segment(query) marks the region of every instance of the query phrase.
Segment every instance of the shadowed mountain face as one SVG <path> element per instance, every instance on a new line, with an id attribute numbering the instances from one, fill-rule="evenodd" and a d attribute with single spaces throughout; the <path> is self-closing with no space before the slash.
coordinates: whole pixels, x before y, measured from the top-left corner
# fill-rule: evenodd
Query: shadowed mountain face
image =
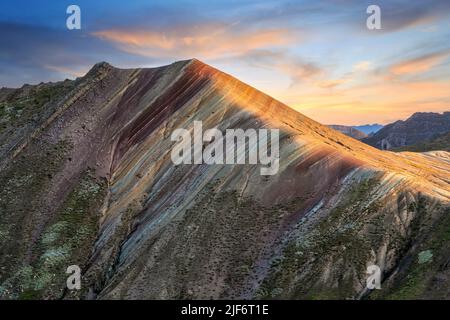
<path id="1" fill-rule="evenodd" d="M 328 125 L 329 127 L 333 129 L 341 132 L 348 136 L 349 136 L 355 139 L 360 140 L 367 137 L 367 134 L 363 133 L 363 132 L 356 129 L 354 127 L 341 125 Z"/>
<path id="2" fill-rule="evenodd" d="M 444 112 L 443 114 L 428 112 L 430 113 L 414 113 L 411 117 L 404 121 L 397 121 L 384 127 L 373 135 L 362 140 L 368 144 L 383 150 L 387 150 L 417 144 L 435 139 L 439 136 L 444 134 L 450 131 L 450 112 Z"/>
<path id="3" fill-rule="evenodd" d="M 74 81 L 0 91 L 1 120 L 0 189 L 0 298 L 176 299 L 187 298 L 287 298 L 300 299 L 335 298 L 450 298 L 450 234 L 449 187 L 450 155 L 445 152 L 421 154 L 384 152 L 359 142 L 312 120 L 234 78 L 196 60 L 189 60 L 158 68 L 121 70 L 104 63 L 98 64 L 84 77 Z M 170 154 L 175 143 L 169 138 L 176 128 L 192 129 L 194 121 L 202 121 L 204 129 L 253 128 L 275 128 L 280 130 L 280 164 L 278 173 L 271 176 L 260 176 L 260 165 L 173 165 Z M 375 264 L 382 269 L 382 289 L 371 293 L 366 288 L 366 267 Z M 83 274 L 81 291 L 65 290 L 68 265 L 80 265 Z"/>

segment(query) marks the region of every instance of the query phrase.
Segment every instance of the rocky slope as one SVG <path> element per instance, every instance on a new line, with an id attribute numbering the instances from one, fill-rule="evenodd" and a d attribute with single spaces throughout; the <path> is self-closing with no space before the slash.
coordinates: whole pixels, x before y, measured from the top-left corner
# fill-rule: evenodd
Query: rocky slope
<path id="1" fill-rule="evenodd" d="M 404 121 L 400 120 L 388 125 L 387 125 L 370 137 L 363 139 L 364 142 L 368 144 L 383 150 L 389 150 L 394 148 L 403 147 L 431 140 L 450 131 L 450 112 L 445 112 L 442 114 L 430 112 L 426 113 L 419 112 L 412 115 L 411 117 Z"/>
<path id="2" fill-rule="evenodd" d="M 188 60 L 153 69 L 117 69 L 105 63 L 97 64 L 85 77 L 73 81 L 0 91 L 0 103 L 2 110 L 0 193 L 0 297 L 4 299 L 57 298 L 115 299 L 258 298 L 318 299 L 325 298 L 450 298 L 450 244 L 450 154 L 443 152 L 422 154 L 384 152 L 357 141 L 312 120 L 232 77 L 196 60 Z M 193 121 L 203 121 L 204 128 L 280 128 L 280 170 L 275 176 L 260 176 L 259 165 L 173 165 L 170 154 L 173 145 L 170 136 L 175 128 L 192 129 Z M 365 289 L 366 267 L 376 263 L 382 270 L 382 289 L 370 293 Z M 65 289 L 66 267 L 79 264 L 83 271 L 82 289 L 76 292 Z"/>
<path id="3" fill-rule="evenodd" d="M 360 140 L 367 137 L 367 134 L 363 133 L 363 132 L 356 129 L 350 126 L 338 125 L 328 125 L 329 127 L 355 139 Z"/>

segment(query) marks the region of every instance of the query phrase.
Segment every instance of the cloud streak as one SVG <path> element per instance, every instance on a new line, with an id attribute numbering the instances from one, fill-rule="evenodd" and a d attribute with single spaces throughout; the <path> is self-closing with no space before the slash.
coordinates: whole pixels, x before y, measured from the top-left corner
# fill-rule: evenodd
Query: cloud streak
<path id="1" fill-rule="evenodd" d="M 316 63 L 288 53 L 283 50 L 266 50 L 259 49 L 261 50 L 252 50 L 239 57 L 240 60 L 245 61 L 250 65 L 256 67 L 276 70 L 290 77 L 291 81 L 291 86 L 314 80 L 322 74 L 324 74 L 324 69 Z"/>
<path id="2" fill-rule="evenodd" d="M 196 57 L 205 59 L 218 59 L 227 56 L 232 56 L 241 55 L 257 49 L 287 45 L 293 42 L 294 38 L 287 29 L 280 29 L 246 30 L 234 25 L 218 24 L 205 24 L 203 25 L 195 24 L 180 27 L 165 29 L 161 31 L 153 31 L 144 29 L 124 30 L 118 29 L 104 30 L 93 32 L 92 35 L 115 45 L 121 50 L 126 52 L 143 56 L 160 56 L 177 58 Z"/>
<path id="3" fill-rule="evenodd" d="M 432 53 L 399 62 L 393 65 L 389 68 L 390 73 L 395 76 L 409 75 L 427 72 L 428 71 L 442 62 L 450 56 L 450 51 L 446 51 L 442 52 Z"/>

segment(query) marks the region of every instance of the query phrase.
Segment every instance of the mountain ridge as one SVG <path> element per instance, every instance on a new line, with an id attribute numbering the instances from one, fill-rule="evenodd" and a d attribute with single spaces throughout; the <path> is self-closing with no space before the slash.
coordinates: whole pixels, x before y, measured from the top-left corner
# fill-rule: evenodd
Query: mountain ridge
<path id="1" fill-rule="evenodd" d="M 359 125 L 351 126 L 363 132 L 368 135 L 374 134 L 382 128 L 383 128 L 383 125 L 376 123 L 372 123 L 374 124 Z"/>
<path id="2" fill-rule="evenodd" d="M 399 120 L 385 126 L 373 135 L 362 140 L 365 142 L 380 149 L 389 149 L 403 147 L 425 141 L 446 133 L 450 131 L 450 112 L 447 111 L 442 113 L 428 112 L 417 112 L 412 115 L 406 120 Z"/>

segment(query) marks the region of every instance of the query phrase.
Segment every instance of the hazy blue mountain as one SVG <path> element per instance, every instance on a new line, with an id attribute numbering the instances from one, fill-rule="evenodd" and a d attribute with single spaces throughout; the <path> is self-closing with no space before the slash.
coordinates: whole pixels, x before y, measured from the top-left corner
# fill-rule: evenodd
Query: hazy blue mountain
<path id="1" fill-rule="evenodd" d="M 368 135 L 376 133 L 378 131 L 383 128 L 383 125 L 379 124 L 375 123 L 377 124 L 368 124 L 364 125 L 354 126 L 352 127 Z"/>

